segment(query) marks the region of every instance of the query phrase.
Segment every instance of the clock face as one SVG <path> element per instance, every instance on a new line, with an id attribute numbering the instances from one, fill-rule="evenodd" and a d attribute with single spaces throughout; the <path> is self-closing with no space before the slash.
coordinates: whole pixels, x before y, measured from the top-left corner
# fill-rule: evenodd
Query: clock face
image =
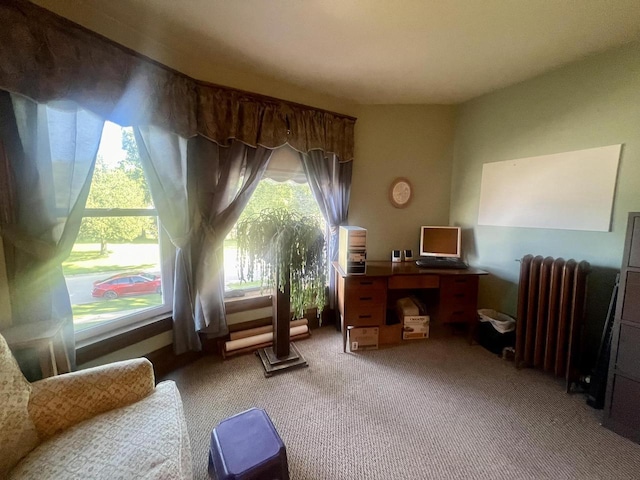
<path id="1" fill-rule="evenodd" d="M 412 188 L 411 184 L 408 179 L 404 178 L 397 178 L 392 182 L 389 194 L 390 202 L 397 208 L 402 208 L 406 207 L 409 203 L 411 199 L 412 195 Z"/>

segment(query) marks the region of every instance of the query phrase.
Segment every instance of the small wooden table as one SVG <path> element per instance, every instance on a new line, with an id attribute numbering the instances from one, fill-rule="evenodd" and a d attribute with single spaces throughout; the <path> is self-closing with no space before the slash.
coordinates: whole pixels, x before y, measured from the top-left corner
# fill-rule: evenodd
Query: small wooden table
<path id="1" fill-rule="evenodd" d="M 63 322 L 59 321 L 42 321 L 19 325 L 10 327 L 0 332 L 4 337 L 11 350 L 34 349 L 38 351 L 39 359 L 43 378 L 70 372 L 71 368 L 62 331 Z"/>

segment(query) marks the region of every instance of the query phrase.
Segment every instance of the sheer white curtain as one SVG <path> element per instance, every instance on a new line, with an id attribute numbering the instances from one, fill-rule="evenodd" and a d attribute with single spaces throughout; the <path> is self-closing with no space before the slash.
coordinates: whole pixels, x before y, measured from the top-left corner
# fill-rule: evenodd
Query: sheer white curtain
<path id="1" fill-rule="evenodd" d="M 13 271 L 9 273 L 12 293 L 12 324 L 56 319 L 65 321 L 64 333 L 71 361 L 75 366 L 75 347 L 71 305 L 62 270 L 61 263 L 70 253 L 78 233 L 90 186 L 104 122 L 102 118 L 70 101 L 52 101 L 45 104 L 39 104 L 23 97 L 2 92 L 0 96 L 1 134 L 12 169 L 16 190 L 15 223 L 2 226 L 3 239 L 13 247 L 14 258 L 11 263 Z M 37 365 L 35 357 L 22 360 L 29 366 L 24 366 L 30 376 L 36 377 Z"/>
<path id="2" fill-rule="evenodd" d="M 192 224 L 194 217 L 191 189 L 190 170 L 187 165 L 187 153 L 188 141 L 177 134 L 152 126 L 134 127 L 134 132 L 144 171 L 161 223 L 176 249 L 176 254 L 173 287 L 173 314 L 174 350 L 178 353 L 200 349 L 200 343 L 194 321 L 194 308 L 195 290 L 191 251 Z"/>
<path id="3" fill-rule="evenodd" d="M 289 181 L 299 184 L 307 183 L 307 178 L 298 152 L 288 145 L 274 149 L 266 170 L 263 175 L 263 179 L 270 179 L 276 182 L 285 182 Z"/>

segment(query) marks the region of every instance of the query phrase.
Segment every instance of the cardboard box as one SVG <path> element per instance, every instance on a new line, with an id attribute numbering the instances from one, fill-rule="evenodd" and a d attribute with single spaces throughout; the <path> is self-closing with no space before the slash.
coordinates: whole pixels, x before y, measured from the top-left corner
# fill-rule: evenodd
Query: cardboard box
<path id="1" fill-rule="evenodd" d="M 404 340 L 429 338 L 429 326 L 430 320 L 429 316 L 419 314 L 421 313 L 419 308 L 410 297 L 406 297 L 398 300 L 396 304 L 397 313 L 402 325 L 402 339 Z"/>
<path id="2" fill-rule="evenodd" d="M 350 351 L 353 352 L 361 350 L 367 350 L 378 349 L 379 339 L 379 327 L 352 327 L 348 329 L 348 342 Z"/>
<path id="3" fill-rule="evenodd" d="M 396 303 L 396 308 L 400 322 L 402 322 L 404 316 L 419 316 L 420 312 L 418 307 L 413 301 L 410 297 L 405 297 L 400 299 Z"/>
<path id="4" fill-rule="evenodd" d="M 380 326 L 379 335 L 379 345 L 386 345 L 397 344 L 402 341 L 402 324 L 400 323 L 390 325 L 384 325 Z"/>
<path id="5" fill-rule="evenodd" d="M 405 316 L 403 321 L 402 336 L 403 340 L 422 339 L 429 338 L 429 334 L 430 320 L 429 316 Z"/>

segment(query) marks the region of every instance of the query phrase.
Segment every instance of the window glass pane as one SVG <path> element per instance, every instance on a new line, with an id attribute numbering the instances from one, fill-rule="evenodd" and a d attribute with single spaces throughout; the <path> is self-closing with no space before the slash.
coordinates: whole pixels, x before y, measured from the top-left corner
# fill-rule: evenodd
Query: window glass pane
<path id="1" fill-rule="evenodd" d="M 239 221 L 256 214 L 265 209 L 274 209 L 283 208 L 301 215 L 316 217 L 324 232 L 325 223 L 316 201 L 313 196 L 308 183 L 299 184 L 291 181 L 283 182 L 277 182 L 268 178 L 260 181 L 254 193 L 240 217 Z M 240 282 L 238 268 L 236 232 L 235 226 L 225 238 L 224 249 L 225 297 L 243 296 L 251 291 L 259 291 L 260 285 L 259 272 L 255 272 L 255 280 L 251 282 Z"/>
<path id="2" fill-rule="evenodd" d="M 76 331 L 95 326 L 128 315 L 163 305 L 160 272 L 160 250 L 157 236 L 153 237 L 147 230 L 136 230 L 137 236 L 131 240 L 108 240 L 104 246 L 97 239 L 86 236 L 79 237 L 70 256 L 63 264 L 64 271 L 73 311 Z M 130 219 L 149 221 L 156 220 L 148 217 L 111 217 L 109 218 L 85 218 L 82 225 L 93 220 L 109 221 L 114 230 L 127 230 Z"/>
<path id="3" fill-rule="evenodd" d="M 90 194 L 87 201 L 87 208 L 153 208 L 150 192 L 144 176 L 133 132 L 130 127 L 123 128 L 106 121 L 100 146 L 98 152 Z"/>

